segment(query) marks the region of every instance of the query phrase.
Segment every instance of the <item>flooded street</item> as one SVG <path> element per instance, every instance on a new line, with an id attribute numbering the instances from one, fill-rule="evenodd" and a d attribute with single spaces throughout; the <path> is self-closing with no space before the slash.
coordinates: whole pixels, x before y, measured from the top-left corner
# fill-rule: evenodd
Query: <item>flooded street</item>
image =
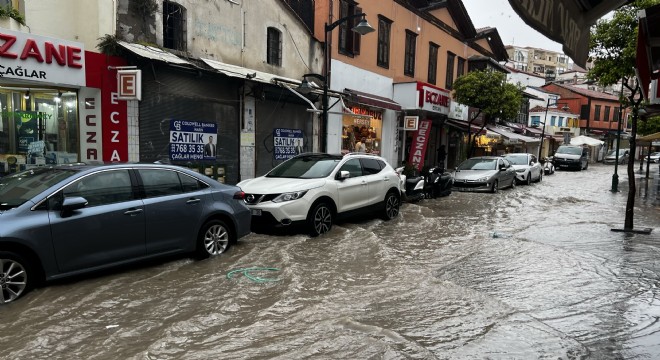
<path id="1" fill-rule="evenodd" d="M 635 213 L 635 228 L 653 228 L 651 235 L 616 233 L 610 229 L 623 227 L 628 181 L 625 168 L 619 167 L 621 193 L 610 193 L 613 166 L 593 164 L 584 172 L 557 172 L 544 177 L 542 183 L 502 190 L 497 194 L 453 193 L 448 197 L 402 205 L 400 217 L 390 222 L 368 219 L 337 224 L 328 235 L 313 239 L 303 235 L 275 236 L 251 234 L 219 258 L 198 262 L 186 258 L 58 283 L 32 291 L 19 301 L 0 307 L 2 359 L 490 359 L 645 359 L 660 358 L 660 206 L 638 189 Z M 245 273 L 229 271 L 248 268 L 262 268 Z"/>

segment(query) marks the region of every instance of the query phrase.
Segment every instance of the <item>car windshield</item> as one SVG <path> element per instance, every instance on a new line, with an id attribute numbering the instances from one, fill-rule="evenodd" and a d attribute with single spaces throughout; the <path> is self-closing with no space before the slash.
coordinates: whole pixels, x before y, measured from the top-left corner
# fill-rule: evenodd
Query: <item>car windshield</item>
<path id="1" fill-rule="evenodd" d="M 265 177 L 299 178 L 320 178 L 327 177 L 339 163 L 342 158 L 341 156 L 327 155 L 304 155 L 289 159 L 272 170 Z"/>
<path id="2" fill-rule="evenodd" d="M 497 163 L 496 159 L 473 158 L 466 160 L 458 166 L 458 170 L 496 170 Z"/>
<path id="3" fill-rule="evenodd" d="M 69 169 L 58 169 L 47 167 L 41 167 L 5 176 L 0 178 L 0 210 L 5 210 L 19 206 L 39 193 L 65 179 L 75 173 L 77 170 Z"/>
<path id="4" fill-rule="evenodd" d="M 560 154 L 564 154 L 581 155 L 582 153 L 582 149 L 578 147 L 570 147 L 560 146 L 557 151 L 556 153 Z"/>
<path id="5" fill-rule="evenodd" d="M 513 165 L 528 165 L 528 156 L 524 154 L 518 154 L 516 155 L 506 155 L 505 158 Z"/>

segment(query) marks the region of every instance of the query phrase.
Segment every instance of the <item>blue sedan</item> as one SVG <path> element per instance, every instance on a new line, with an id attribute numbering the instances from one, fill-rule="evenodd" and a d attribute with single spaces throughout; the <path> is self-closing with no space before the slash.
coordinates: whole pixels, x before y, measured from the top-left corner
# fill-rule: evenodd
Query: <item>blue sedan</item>
<path id="1" fill-rule="evenodd" d="M 0 178 L 0 304 L 15 300 L 40 282 L 172 254 L 193 254 L 199 259 L 221 254 L 240 238 L 250 233 L 250 212 L 243 200 L 244 194 L 239 187 L 226 185 L 193 171 L 176 166 L 153 164 L 84 165 L 39 167 Z"/>

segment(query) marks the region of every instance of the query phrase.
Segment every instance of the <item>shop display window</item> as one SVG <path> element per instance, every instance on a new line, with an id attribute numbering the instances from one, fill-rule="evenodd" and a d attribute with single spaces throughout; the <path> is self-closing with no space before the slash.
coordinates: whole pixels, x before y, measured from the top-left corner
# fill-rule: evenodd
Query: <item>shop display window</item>
<path id="1" fill-rule="evenodd" d="M 381 155 L 382 120 L 372 117 L 364 116 L 344 115 L 342 121 L 342 153 L 359 152 L 361 148 L 367 153 L 377 155 Z M 362 139 L 364 139 L 364 147 L 360 147 L 363 143 Z"/>
<path id="2" fill-rule="evenodd" d="M 46 89 L 6 88 L 0 89 L 0 176 L 35 166 L 50 164 L 72 163 L 78 161 L 78 122 L 77 95 L 73 92 L 64 92 L 60 90 Z"/>

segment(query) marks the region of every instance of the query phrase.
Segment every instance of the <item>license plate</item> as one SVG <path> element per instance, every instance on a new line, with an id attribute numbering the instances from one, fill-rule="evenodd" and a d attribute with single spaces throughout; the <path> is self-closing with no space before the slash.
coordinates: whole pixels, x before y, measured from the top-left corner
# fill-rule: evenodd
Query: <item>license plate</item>
<path id="1" fill-rule="evenodd" d="M 260 209 L 251 209 L 251 215 L 256 216 L 261 216 L 262 214 L 262 210 Z"/>

